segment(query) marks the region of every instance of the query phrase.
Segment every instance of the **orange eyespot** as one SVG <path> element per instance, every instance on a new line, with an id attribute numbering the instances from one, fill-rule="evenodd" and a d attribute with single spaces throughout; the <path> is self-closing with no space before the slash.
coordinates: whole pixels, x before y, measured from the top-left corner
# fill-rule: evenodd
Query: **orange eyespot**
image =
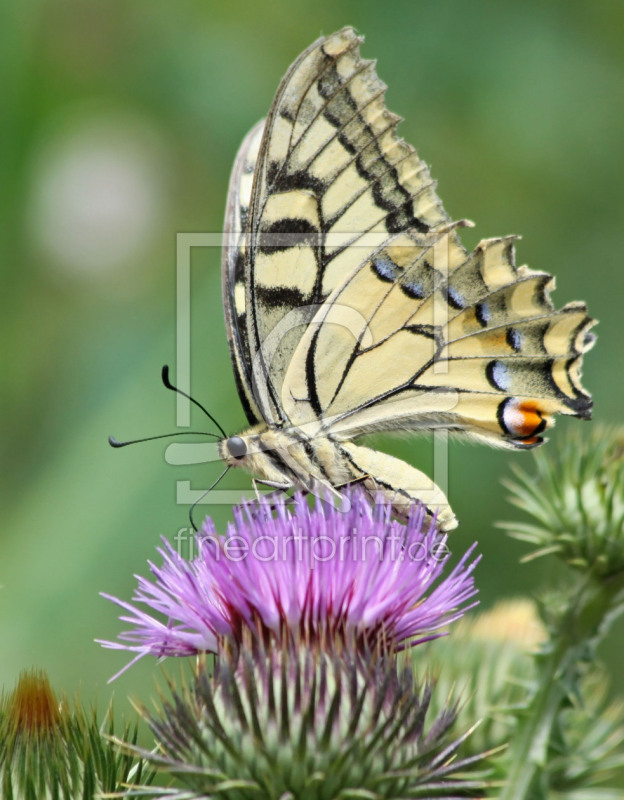
<path id="1" fill-rule="evenodd" d="M 538 444 L 544 441 L 540 436 L 531 436 L 529 437 L 522 437 L 522 444 L 529 446 Z"/>
<path id="2" fill-rule="evenodd" d="M 501 426 L 505 432 L 520 439 L 527 445 L 539 443 L 538 434 L 544 430 L 547 424 L 546 416 L 536 401 L 528 400 L 520 401 L 516 398 L 507 398 L 499 407 L 498 416 Z"/>
<path id="3" fill-rule="evenodd" d="M 540 426 L 543 426 L 544 422 L 542 415 L 538 408 L 536 403 L 530 401 L 521 403 L 518 409 L 518 415 L 522 418 L 519 426 L 518 435 L 523 436 L 532 436 Z"/>

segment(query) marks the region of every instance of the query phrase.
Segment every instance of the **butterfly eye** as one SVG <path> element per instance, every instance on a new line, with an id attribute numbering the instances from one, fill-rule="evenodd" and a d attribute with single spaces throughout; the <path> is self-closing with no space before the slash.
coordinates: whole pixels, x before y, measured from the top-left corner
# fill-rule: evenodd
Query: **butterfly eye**
<path id="1" fill-rule="evenodd" d="M 226 445 L 231 456 L 237 459 L 243 458 L 247 452 L 247 446 L 244 440 L 241 437 L 235 436 L 227 439 Z"/>

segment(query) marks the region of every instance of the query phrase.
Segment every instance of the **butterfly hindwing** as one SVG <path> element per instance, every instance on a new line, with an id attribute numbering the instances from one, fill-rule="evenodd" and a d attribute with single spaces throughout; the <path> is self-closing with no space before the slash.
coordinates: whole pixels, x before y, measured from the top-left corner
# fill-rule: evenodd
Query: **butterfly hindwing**
<path id="1" fill-rule="evenodd" d="M 581 354 L 593 344 L 590 321 L 583 303 L 571 303 L 556 312 L 549 298 L 552 276 L 515 266 L 512 240 L 498 239 L 483 242 L 467 256 L 449 234 L 421 236 L 408 231 L 397 236 L 356 269 L 330 297 L 312 321 L 293 356 L 283 387 L 282 400 L 290 422 L 295 426 L 318 419 L 317 433 L 328 432 L 346 439 L 375 430 L 412 429 L 443 427 L 471 434 L 499 445 L 522 447 L 537 444 L 555 412 L 588 418 L 592 401 L 579 384 Z"/>

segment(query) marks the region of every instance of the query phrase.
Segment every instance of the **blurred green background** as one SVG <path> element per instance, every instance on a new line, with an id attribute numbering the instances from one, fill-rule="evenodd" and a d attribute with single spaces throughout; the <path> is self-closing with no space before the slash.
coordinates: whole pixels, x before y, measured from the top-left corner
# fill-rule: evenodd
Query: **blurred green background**
<path id="1" fill-rule="evenodd" d="M 127 661 L 126 655 L 102 650 L 93 639 L 114 638 L 121 628 L 115 608 L 97 594 L 101 589 L 127 600 L 160 539 L 188 526 L 187 508 L 175 504 L 176 479 L 205 487 L 219 472 L 216 464 L 188 468 L 167 466 L 160 441 L 114 452 L 107 444 L 107 434 L 130 438 L 175 430 L 175 398 L 160 385 L 161 364 L 175 364 L 175 245 L 177 232 L 220 231 L 230 168 L 243 135 L 267 110 L 282 74 L 299 52 L 319 36 L 351 23 L 365 36 L 364 57 L 376 58 L 391 109 L 406 118 L 400 130 L 430 165 L 449 214 L 474 219 L 477 229 L 462 234 L 470 247 L 483 237 L 519 233 L 518 260 L 557 275 L 556 304 L 583 298 L 600 321 L 598 345 L 586 360 L 585 384 L 595 395 L 596 420 L 618 422 L 624 389 L 621 356 L 624 274 L 621 263 L 624 204 L 624 4 L 615 2 L 501 3 L 494 0 L 440 0 L 255 2 L 29 0 L 12 0 L 0 9 L 2 293 L 2 530 L 0 534 L 0 684 L 11 687 L 20 669 L 34 665 L 48 669 L 55 688 L 104 701 L 112 690 L 105 681 Z M 454 443 L 450 453 L 450 497 L 462 523 L 452 540 L 458 552 L 477 538 L 485 557 L 477 573 L 483 606 L 554 582 L 547 563 L 518 567 L 523 548 L 492 527 L 495 520 L 511 516 L 500 481 L 513 462 L 530 466 L 531 456 Z M 192 391 L 231 432 L 244 424 L 231 373 L 222 317 L 219 251 L 205 248 L 192 254 Z M 113 685 L 121 707 L 128 693 L 146 700 L 153 692 L 154 661 L 143 660 Z M 385 441 L 382 446 L 428 469 L 431 463 L 430 441 Z M 624 635 L 620 624 L 603 653 L 616 666 Z M 561 420 L 551 438 L 563 438 L 579 421 Z M 229 509 L 206 507 L 223 530 Z M 248 488 L 245 476 L 229 474 L 227 487 Z M 199 413 L 194 426 L 207 428 Z"/>

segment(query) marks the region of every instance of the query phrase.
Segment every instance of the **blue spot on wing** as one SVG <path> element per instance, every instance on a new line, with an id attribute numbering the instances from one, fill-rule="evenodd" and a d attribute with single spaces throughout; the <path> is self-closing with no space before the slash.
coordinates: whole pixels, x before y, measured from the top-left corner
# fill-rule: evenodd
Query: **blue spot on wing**
<path id="1" fill-rule="evenodd" d="M 512 349 L 517 352 L 521 351 L 522 347 L 523 341 L 522 333 L 513 327 L 509 327 L 507 330 L 506 337 L 507 342 Z"/>
<path id="2" fill-rule="evenodd" d="M 385 256 L 375 256 L 372 261 L 372 268 L 376 275 L 382 280 L 388 282 L 395 282 L 400 273 L 400 269 L 392 260 Z"/>
<path id="3" fill-rule="evenodd" d="M 488 301 L 484 301 L 476 305 L 475 310 L 476 317 L 480 324 L 484 327 L 488 325 L 492 318 L 491 310 Z"/>
<path id="4" fill-rule="evenodd" d="M 425 290 L 424 286 L 421 282 L 413 281 L 406 281 L 401 284 L 401 288 L 406 295 L 412 298 L 419 299 L 423 299 L 425 296 Z"/>
<path id="5" fill-rule="evenodd" d="M 446 293 L 448 303 L 454 308 L 459 310 L 465 308 L 467 304 L 465 298 L 462 293 L 453 287 L 452 286 L 448 286 Z"/>
<path id="6" fill-rule="evenodd" d="M 486 366 L 486 376 L 491 386 L 501 391 L 508 391 L 511 384 L 509 368 L 502 361 L 493 360 Z"/>

